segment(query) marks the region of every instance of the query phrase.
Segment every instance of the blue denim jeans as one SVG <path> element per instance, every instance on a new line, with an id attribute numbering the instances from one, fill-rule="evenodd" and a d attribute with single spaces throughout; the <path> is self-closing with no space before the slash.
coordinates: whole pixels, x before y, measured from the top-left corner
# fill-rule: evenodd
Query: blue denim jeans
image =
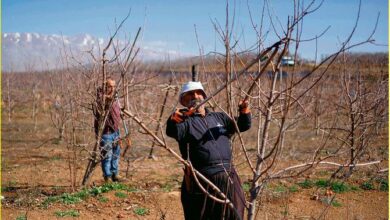
<path id="1" fill-rule="evenodd" d="M 109 177 L 113 175 L 117 175 L 119 170 L 120 147 L 119 143 L 113 141 L 118 141 L 118 140 L 120 136 L 119 131 L 116 132 L 108 134 L 103 134 L 102 137 L 100 144 L 102 156 L 102 160 L 101 162 L 103 174 L 104 177 Z"/>

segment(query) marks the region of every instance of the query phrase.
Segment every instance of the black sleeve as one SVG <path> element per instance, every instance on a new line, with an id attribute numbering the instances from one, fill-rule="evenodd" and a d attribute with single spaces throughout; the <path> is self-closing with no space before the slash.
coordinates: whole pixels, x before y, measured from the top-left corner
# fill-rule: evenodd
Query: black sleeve
<path id="1" fill-rule="evenodd" d="M 174 138 L 175 139 L 179 142 L 182 142 L 186 137 L 186 136 L 188 129 L 188 125 L 187 121 L 185 121 L 181 123 L 176 123 L 170 119 L 170 116 L 167 121 L 166 134 L 170 137 Z"/>
<path id="2" fill-rule="evenodd" d="M 236 117 L 235 120 L 237 124 L 237 126 L 240 132 L 243 132 L 248 130 L 251 126 L 251 114 L 244 114 L 240 113 L 239 117 Z M 233 120 L 226 114 L 222 112 L 218 112 L 214 114 L 223 121 L 227 130 L 227 133 L 231 135 L 232 135 L 237 132 L 236 128 L 235 128 Z"/>
<path id="3" fill-rule="evenodd" d="M 251 114 L 243 114 L 241 112 L 238 118 L 235 118 L 239 131 L 242 132 L 249 130 L 251 126 Z M 219 115 L 221 116 L 224 121 L 229 134 L 233 135 L 237 130 L 235 128 L 234 124 L 232 120 L 229 116 L 224 113 L 220 113 Z"/>
<path id="4" fill-rule="evenodd" d="M 240 132 L 244 132 L 250 129 L 251 125 L 251 113 L 246 114 L 240 113 L 238 118 L 237 120 L 237 124 L 240 131 Z"/>

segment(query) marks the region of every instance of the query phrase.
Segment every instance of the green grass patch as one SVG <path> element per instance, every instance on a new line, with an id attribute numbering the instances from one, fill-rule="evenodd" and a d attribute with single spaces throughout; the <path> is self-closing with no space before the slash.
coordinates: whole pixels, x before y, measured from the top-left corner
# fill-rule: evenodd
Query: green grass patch
<path id="1" fill-rule="evenodd" d="M 338 193 L 341 193 L 346 192 L 351 190 L 349 185 L 343 182 L 336 182 L 338 181 L 330 183 L 331 188 L 334 192 Z"/>
<path id="2" fill-rule="evenodd" d="M 360 186 L 360 188 L 362 188 L 364 190 L 373 190 L 375 189 L 374 185 L 372 181 L 367 181 L 363 182 Z"/>
<path id="3" fill-rule="evenodd" d="M 287 217 L 286 216 L 288 215 L 288 211 L 285 210 L 280 212 L 283 216 Z"/>
<path id="4" fill-rule="evenodd" d="M 109 201 L 109 199 L 105 197 L 102 196 L 98 198 L 99 201 L 103 203 L 105 203 Z"/>
<path id="5" fill-rule="evenodd" d="M 320 188 L 325 188 L 329 186 L 330 186 L 330 181 L 328 180 L 322 179 L 320 179 L 315 182 L 315 186 L 319 187 Z"/>
<path id="6" fill-rule="evenodd" d="M 125 190 L 128 192 L 137 192 L 138 190 L 139 189 L 132 187 L 130 187 Z"/>
<path id="7" fill-rule="evenodd" d="M 322 197 L 320 201 L 323 203 L 328 205 L 332 205 L 334 207 L 340 207 L 343 205 L 340 202 L 335 199 L 331 200 L 333 199 L 329 197 L 324 197 L 323 199 Z"/>
<path id="8" fill-rule="evenodd" d="M 41 205 L 43 208 L 48 208 L 48 206 L 52 203 L 58 202 L 59 200 L 58 196 L 51 196 L 53 197 L 49 197 L 44 200 Z"/>
<path id="9" fill-rule="evenodd" d="M 17 220 L 27 220 L 27 217 L 24 213 L 23 215 L 19 215 L 16 219 Z"/>
<path id="10" fill-rule="evenodd" d="M 334 199 L 331 203 L 332 206 L 335 207 L 341 207 L 342 205 L 340 202 Z"/>
<path id="11" fill-rule="evenodd" d="M 301 188 L 308 189 L 313 187 L 314 185 L 313 181 L 312 181 L 308 179 L 303 180 L 305 181 L 299 182 L 298 183 L 298 184 Z"/>
<path id="12" fill-rule="evenodd" d="M 134 212 L 135 214 L 140 216 L 144 216 L 148 214 L 149 214 L 149 209 L 147 208 L 140 207 L 136 207 L 134 210 Z"/>
<path id="13" fill-rule="evenodd" d="M 58 145 L 62 143 L 64 141 L 62 141 L 58 138 L 54 138 L 52 142 L 52 144 Z"/>
<path id="14" fill-rule="evenodd" d="M 115 196 L 119 198 L 126 198 L 127 196 L 127 194 L 123 192 L 115 192 Z"/>
<path id="15" fill-rule="evenodd" d="M 361 190 L 358 186 L 352 185 L 350 187 L 351 192 L 352 191 L 357 191 Z"/>
<path id="16" fill-rule="evenodd" d="M 294 193 L 299 191 L 297 186 L 295 185 L 293 185 L 288 188 L 289 192 Z"/>
<path id="17" fill-rule="evenodd" d="M 10 181 L 6 184 L 4 185 L 6 186 L 2 186 L 1 191 L 4 192 L 10 192 L 15 190 L 16 188 L 17 182 L 15 181 Z"/>
<path id="18" fill-rule="evenodd" d="M 78 203 L 82 201 L 82 198 L 78 196 L 77 192 L 76 194 L 71 194 L 66 193 L 62 194 L 59 198 L 59 201 L 64 204 L 73 204 Z"/>
<path id="19" fill-rule="evenodd" d="M 62 157 L 58 156 L 54 156 L 49 159 L 52 161 L 58 161 L 62 159 Z"/>
<path id="20" fill-rule="evenodd" d="M 98 187 L 94 187 L 89 190 L 89 193 L 92 195 L 96 196 L 101 194 L 104 193 L 111 191 L 121 190 L 128 191 L 133 191 L 134 189 L 127 186 L 123 184 L 119 183 L 107 183 L 103 185 Z"/>
<path id="21" fill-rule="evenodd" d="M 379 184 L 379 190 L 382 191 L 388 191 L 388 180 L 386 179 L 381 178 L 378 180 Z"/>
<path id="22" fill-rule="evenodd" d="M 80 213 L 78 211 L 74 210 L 66 210 L 64 211 L 56 211 L 55 214 L 57 217 L 76 217 L 80 216 Z"/>
<path id="23" fill-rule="evenodd" d="M 64 187 L 61 186 L 54 186 L 50 188 L 55 191 L 60 190 Z"/>
<path id="24" fill-rule="evenodd" d="M 171 192 L 173 188 L 173 186 L 174 185 L 168 183 L 164 184 L 162 188 L 163 192 Z"/>
<path id="25" fill-rule="evenodd" d="M 351 188 L 347 183 L 338 181 L 333 181 L 322 179 L 315 181 L 315 185 L 320 188 L 328 188 L 328 187 L 333 191 L 337 193 L 341 193 L 350 191 L 351 189 Z"/>
<path id="26" fill-rule="evenodd" d="M 74 193 L 74 197 L 80 198 L 82 200 L 86 200 L 91 194 L 89 190 L 83 189 L 85 190 L 79 191 L 81 192 Z"/>
<path id="27" fill-rule="evenodd" d="M 251 187 L 251 183 L 246 182 L 242 184 L 242 187 L 245 192 L 249 192 L 249 191 Z"/>
<path id="28" fill-rule="evenodd" d="M 49 197 L 43 201 L 42 206 L 45 208 L 47 208 L 51 203 L 60 202 L 67 205 L 72 204 L 78 203 L 82 201 L 82 199 L 75 194 L 63 193 L 65 194 L 63 194 L 59 196 L 55 196 Z"/>
<path id="29" fill-rule="evenodd" d="M 57 196 L 48 197 L 47 199 L 43 201 L 42 205 L 45 209 L 46 208 L 52 203 L 59 202 L 65 204 L 73 204 L 78 203 L 85 200 L 91 196 L 95 197 L 99 196 L 104 193 L 111 191 L 116 191 L 120 190 L 130 192 L 138 191 L 136 189 L 120 183 L 108 183 L 101 186 L 97 186 L 92 188 L 86 189 L 84 189 L 78 192 L 70 194 L 69 193 L 65 193 L 61 195 Z M 117 197 L 122 198 L 123 195 L 119 195 L 121 193 L 123 193 L 127 198 L 127 194 L 126 194 L 122 192 L 121 191 Z"/>
<path id="30" fill-rule="evenodd" d="M 281 193 L 288 191 L 286 190 L 288 189 L 284 186 L 282 185 L 278 185 L 274 188 L 274 192 Z"/>
<path id="31" fill-rule="evenodd" d="M 306 180 L 297 183 L 297 185 L 304 189 L 308 189 L 313 187 L 315 186 L 319 188 L 329 188 L 333 191 L 337 193 L 341 193 L 351 191 L 355 191 L 359 190 L 359 188 L 355 186 L 347 184 L 347 183 L 339 181 L 331 181 L 327 179 L 323 179 L 313 180 L 306 179 Z"/>

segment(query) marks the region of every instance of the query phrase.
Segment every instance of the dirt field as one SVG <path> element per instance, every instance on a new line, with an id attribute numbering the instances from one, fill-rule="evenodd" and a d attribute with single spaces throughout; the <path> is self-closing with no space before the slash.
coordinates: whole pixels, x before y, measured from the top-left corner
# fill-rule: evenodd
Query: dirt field
<path id="1" fill-rule="evenodd" d="M 68 157 L 70 153 L 65 144 L 50 138 L 55 136 L 54 130 L 48 124 L 47 118 L 41 115 L 38 121 L 35 133 L 33 124 L 27 115 L 15 116 L 11 124 L 2 118 L 2 219 L 113 219 L 184 219 L 180 201 L 180 186 L 182 175 L 182 166 L 162 149 L 156 151 L 157 159 L 147 159 L 149 149 L 137 148 L 131 149 L 131 159 L 128 175 L 125 181 L 119 184 L 103 185 L 100 167 L 97 167 L 86 189 L 76 188 L 73 192 L 70 186 L 69 164 Z M 388 219 L 388 194 L 387 189 L 379 189 L 383 186 L 374 181 L 372 187 L 368 185 L 365 189 L 361 187 L 364 181 L 358 172 L 350 178 L 347 184 L 350 189 L 336 194 L 334 200 L 330 202 L 331 196 L 326 196 L 326 188 L 321 188 L 318 180 L 327 174 L 323 171 L 311 177 L 313 184 L 317 179 L 317 184 L 311 185 L 301 179 L 287 179 L 270 184 L 265 190 L 260 199 L 261 205 L 256 219 Z M 77 161 L 77 179 L 80 184 L 87 162 L 84 158 Z M 246 181 L 245 170 L 237 169 L 244 182 Z M 122 174 L 125 175 L 126 162 L 122 160 L 121 164 Z"/>

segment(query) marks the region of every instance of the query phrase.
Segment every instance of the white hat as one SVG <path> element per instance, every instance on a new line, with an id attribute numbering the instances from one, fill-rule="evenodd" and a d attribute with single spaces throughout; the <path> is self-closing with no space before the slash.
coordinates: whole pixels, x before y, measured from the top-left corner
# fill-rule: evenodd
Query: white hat
<path id="1" fill-rule="evenodd" d="M 182 99 L 183 95 L 187 92 L 197 90 L 201 90 L 203 94 L 204 98 L 207 98 L 206 94 L 202 85 L 201 82 L 198 82 L 190 81 L 186 83 L 182 86 L 182 88 L 179 97 L 179 101 L 183 106 Z"/>

